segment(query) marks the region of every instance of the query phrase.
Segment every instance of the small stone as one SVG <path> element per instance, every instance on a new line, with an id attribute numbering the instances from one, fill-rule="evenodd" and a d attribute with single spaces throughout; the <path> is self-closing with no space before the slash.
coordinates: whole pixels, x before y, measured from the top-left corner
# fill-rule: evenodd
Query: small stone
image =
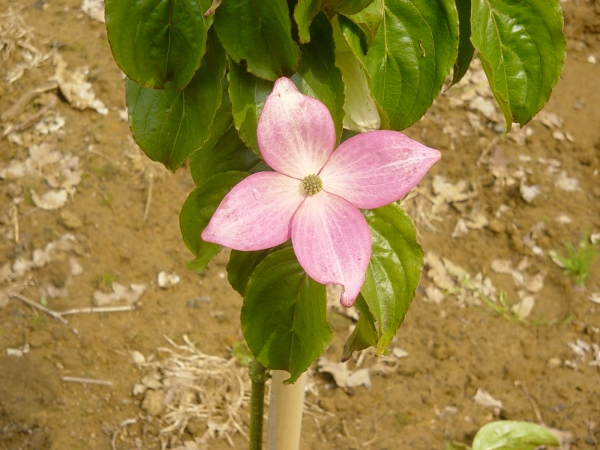
<path id="1" fill-rule="evenodd" d="M 496 233 L 501 233 L 505 232 L 506 228 L 504 222 L 501 221 L 497 219 L 491 219 L 488 225 L 488 228 L 492 231 Z"/>
<path id="2" fill-rule="evenodd" d="M 141 405 L 142 409 L 152 416 L 158 416 L 161 412 L 163 407 L 162 402 L 164 395 L 163 390 L 148 390 L 145 395 Z"/>
<path id="3" fill-rule="evenodd" d="M 70 230 L 74 231 L 81 228 L 83 224 L 80 218 L 72 212 L 68 210 L 62 210 L 60 216 L 59 223 L 66 228 Z"/>
<path id="4" fill-rule="evenodd" d="M 547 366 L 549 369 L 553 369 L 561 366 L 562 364 L 562 362 L 560 358 L 556 357 L 551 357 L 547 362 Z"/>

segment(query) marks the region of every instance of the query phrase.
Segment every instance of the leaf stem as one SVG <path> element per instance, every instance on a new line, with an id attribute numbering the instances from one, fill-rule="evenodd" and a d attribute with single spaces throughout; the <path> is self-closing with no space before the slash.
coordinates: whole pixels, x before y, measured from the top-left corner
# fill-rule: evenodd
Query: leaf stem
<path id="1" fill-rule="evenodd" d="M 265 384 L 268 374 L 268 370 L 261 364 L 257 361 L 253 359 L 249 366 L 249 374 L 251 381 L 250 423 L 249 450 L 262 450 L 263 417 L 264 413 L 264 400 Z"/>

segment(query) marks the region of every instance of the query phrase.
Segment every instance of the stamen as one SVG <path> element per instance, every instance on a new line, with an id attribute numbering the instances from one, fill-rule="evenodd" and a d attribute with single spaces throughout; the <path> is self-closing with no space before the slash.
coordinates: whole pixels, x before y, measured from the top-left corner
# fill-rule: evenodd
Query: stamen
<path id="1" fill-rule="evenodd" d="M 314 174 L 310 174 L 305 177 L 302 182 L 304 190 L 310 195 L 314 195 L 321 191 L 323 187 L 323 183 L 320 177 Z"/>

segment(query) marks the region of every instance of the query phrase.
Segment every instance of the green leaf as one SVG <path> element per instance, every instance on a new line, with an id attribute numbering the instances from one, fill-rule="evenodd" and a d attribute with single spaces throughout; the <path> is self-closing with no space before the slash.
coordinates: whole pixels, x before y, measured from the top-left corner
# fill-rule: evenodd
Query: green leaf
<path id="1" fill-rule="evenodd" d="M 370 228 L 373 241 L 372 255 L 361 292 L 378 324 L 378 331 L 377 354 L 382 355 L 403 321 L 416 290 L 423 264 L 423 253 L 416 239 L 416 229 L 407 214 L 396 203 L 367 212 L 366 218 Z"/>
<path id="2" fill-rule="evenodd" d="M 563 32 L 563 17 L 558 0 L 524 0 L 517 2 L 507 2 L 503 0 L 472 0 L 471 21 L 472 34 L 471 39 L 475 48 L 479 51 L 479 56 L 495 97 L 505 117 L 508 131 L 514 121 L 524 126 L 541 109 L 547 101 L 561 73 L 566 52 L 566 41 Z"/>
<path id="3" fill-rule="evenodd" d="M 323 11 L 314 19 L 310 29 L 313 40 L 309 43 L 300 45 L 300 52 L 301 56 L 297 73 L 291 78 L 297 86 L 298 90 L 304 94 L 320 100 L 329 109 L 335 125 L 337 140 L 339 141 L 342 132 L 344 113 L 344 86 L 340 69 L 335 66 L 335 49 L 332 26 Z"/>
<path id="4" fill-rule="evenodd" d="M 459 18 L 459 39 L 458 56 L 454 64 L 453 71 L 453 76 L 451 85 L 458 83 L 463 77 L 467 71 L 474 54 L 474 47 L 470 40 L 471 34 L 471 0 L 455 0 Z"/>
<path id="5" fill-rule="evenodd" d="M 361 294 L 356 299 L 354 306 L 360 311 L 359 319 L 353 331 L 345 343 L 343 350 L 342 361 L 346 361 L 350 359 L 354 351 L 360 351 L 372 346 L 376 348 L 378 337 L 377 330 L 375 326 L 375 320 Z"/>
<path id="6" fill-rule="evenodd" d="M 228 192 L 249 174 L 242 172 L 224 172 L 216 175 L 190 193 L 183 206 L 180 215 L 180 227 L 185 246 L 197 257 L 186 265 L 189 269 L 202 272 L 210 260 L 222 249 L 220 245 L 203 241 L 200 236 L 208 224 L 218 206 Z"/>
<path id="7" fill-rule="evenodd" d="M 309 29 L 312 21 L 318 12 L 322 10 L 325 0 L 299 0 L 294 10 L 294 18 L 298 28 L 299 39 L 301 43 L 306 43 L 310 41 L 310 33 Z"/>
<path id="8" fill-rule="evenodd" d="M 345 89 L 344 117 L 343 124 L 345 129 L 362 132 L 376 130 L 381 127 L 381 119 L 377 105 L 371 95 L 365 64 L 365 55 L 363 51 L 364 34 L 358 26 L 343 16 L 338 15 L 332 21 L 336 51 L 336 65 L 341 71 Z"/>
<path id="9" fill-rule="evenodd" d="M 384 0 L 375 0 L 366 8 L 357 14 L 347 16 L 352 22 L 359 26 L 364 33 L 368 43 L 369 48 L 374 39 L 382 21 L 384 8 L 383 9 Z M 340 19 L 340 24 L 342 27 L 342 22 Z"/>
<path id="10" fill-rule="evenodd" d="M 231 124 L 229 129 L 218 141 L 212 148 L 205 147 L 191 156 L 190 161 L 190 170 L 193 178 L 196 185 L 200 185 L 211 177 L 219 173 L 233 171 L 250 172 L 262 162 L 252 151 L 251 152 L 241 140 L 235 127 Z"/>
<path id="11" fill-rule="evenodd" d="M 337 12 L 342 14 L 349 15 L 357 14 L 363 10 L 371 4 L 374 0 L 326 0 L 326 6 L 330 9 Z"/>
<path id="12" fill-rule="evenodd" d="M 223 0 L 215 14 L 214 24 L 219 38 L 230 57 L 239 64 L 241 60 L 246 60 L 248 71 L 259 77 L 273 81 L 282 76 L 291 76 L 296 70 L 298 59 L 298 50 L 291 36 L 291 23 L 287 2 L 283 0 L 258 1 L 252 0 Z"/>
<path id="13" fill-rule="evenodd" d="M 228 279 L 231 286 L 243 297 L 250 277 L 260 262 L 264 260 L 268 254 L 272 253 L 273 249 L 264 249 L 266 250 L 252 251 L 242 251 L 232 250 L 229 261 L 227 265 Z"/>
<path id="14" fill-rule="evenodd" d="M 297 261 L 292 247 L 290 247 L 270 253 L 257 267 L 250 278 L 245 293 L 245 298 L 241 314 L 242 328 L 248 345 L 258 361 L 269 369 L 288 371 L 291 375 L 287 382 L 292 383 L 320 356 L 331 340 L 332 332 L 326 320 L 326 296 L 325 287 L 308 277 Z"/>
<path id="15" fill-rule="evenodd" d="M 106 25 L 109 41 L 114 58 L 119 66 L 127 76 L 145 88 L 163 88 L 168 81 L 174 89 L 182 89 L 189 83 L 199 66 L 204 53 L 208 30 L 212 23 L 212 17 L 204 18 L 204 12 L 211 4 L 211 0 L 147 0 L 143 1 L 123 0 L 106 0 Z"/>
<path id="16" fill-rule="evenodd" d="M 375 100 L 388 116 L 390 129 L 401 130 L 413 124 L 425 113 L 439 93 L 446 78 L 456 60 L 458 48 L 458 16 L 454 0 L 384 0 L 383 5 L 382 21 L 367 55 L 367 68 L 370 75 L 371 91 Z"/>
<path id="17" fill-rule="evenodd" d="M 229 94 L 232 104 L 232 108 L 235 126 L 239 133 L 240 138 L 256 155 L 260 156 L 260 151 L 258 145 L 256 134 L 259 117 L 267 97 L 272 92 L 274 83 L 273 82 L 260 79 L 245 70 L 245 68 L 230 61 L 229 82 Z"/>
<path id="18" fill-rule="evenodd" d="M 473 441 L 472 450 L 533 450 L 541 445 L 545 445 L 558 447 L 559 443 L 555 436 L 547 429 L 539 425 L 533 423 L 516 421 L 497 421 L 486 424 L 478 431 Z"/>
<path id="19" fill-rule="evenodd" d="M 194 152 L 202 147 L 210 136 L 212 124 L 222 99 L 222 89 L 221 80 L 225 74 L 226 60 L 224 52 L 214 34 L 210 32 L 207 52 L 200 67 L 189 84 L 182 90 L 178 90 L 173 83 L 167 82 L 163 90 L 147 89 L 128 79 L 126 83 L 126 96 L 130 125 L 135 141 L 152 160 L 161 162 L 173 171 Z"/>

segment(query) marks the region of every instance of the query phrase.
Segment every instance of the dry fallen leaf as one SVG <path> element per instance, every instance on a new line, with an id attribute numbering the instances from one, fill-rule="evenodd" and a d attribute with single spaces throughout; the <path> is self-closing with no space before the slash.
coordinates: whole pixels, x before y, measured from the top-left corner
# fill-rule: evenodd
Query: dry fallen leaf
<path id="1" fill-rule="evenodd" d="M 66 204 L 68 197 L 67 191 L 63 189 L 57 191 L 51 190 L 45 193 L 41 196 L 38 195 L 37 192 L 32 189 L 31 192 L 31 197 L 34 203 L 38 208 L 49 211 L 58 209 L 62 207 Z"/>

